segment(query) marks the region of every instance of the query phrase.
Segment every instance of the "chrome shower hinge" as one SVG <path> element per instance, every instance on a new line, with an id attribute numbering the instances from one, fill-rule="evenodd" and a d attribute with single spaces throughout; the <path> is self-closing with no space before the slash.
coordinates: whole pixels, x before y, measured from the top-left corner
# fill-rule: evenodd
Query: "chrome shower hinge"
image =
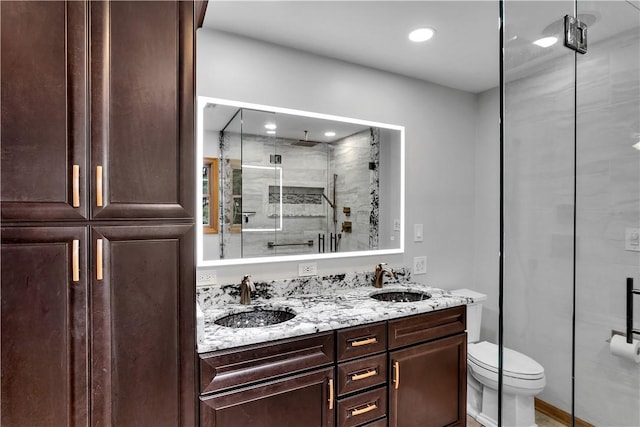
<path id="1" fill-rule="evenodd" d="M 587 52 L 587 25 L 576 18 L 572 16 L 566 15 L 564 20 L 565 26 L 565 38 L 564 45 L 569 48 L 583 54 Z"/>

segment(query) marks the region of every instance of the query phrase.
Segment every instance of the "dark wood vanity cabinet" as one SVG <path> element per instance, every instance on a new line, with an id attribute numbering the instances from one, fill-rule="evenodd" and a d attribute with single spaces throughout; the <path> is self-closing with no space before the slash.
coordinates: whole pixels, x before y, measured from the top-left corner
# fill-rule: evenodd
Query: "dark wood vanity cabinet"
<path id="1" fill-rule="evenodd" d="M 389 322 L 389 427 L 427 427 L 466 426 L 466 313 L 465 306 L 462 306 Z"/>
<path id="2" fill-rule="evenodd" d="M 282 379 L 210 396 L 202 399 L 201 406 L 201 426 L 214 427 L 334 427 L 334 412 L 330 402 L 329 389 L 332 385 L 334 369 L 330 367 L 294 376 L 289 376 Z"/>
<path id="3" fill-rule="evenodd" d="M 338 361 L 337 366 L 338 379 L 337 398 L 337 427 L 358 427 L 375 420 L 386 418 L 387 410 L 387 321 L 339 330 L 336 332 Z"/>
<path id="4" fill-rule="evenodd" d="M 1 1 L 0 5 L 1 33 L 1 191 L 2 333 L 1 352 L 2 386 L 0 422 L 3 426 L 179 426 L 196 426 L 197 406 L 195 331 L 194 189 L 195 185 L 194 98 L 194 4 L 188 1 Z"/>
<path id="5" fill-rule="evenodd" d="M 333 427 L 335 396 L 334 364 L 335 356 L 333 331 L 305 337 L 201 355 L 200 366 L 200 425 L 204 427 Z"/>
<path id="6" fill-rule="evenodd" d="M 465 426 L 466 419 L 466 307 L 460 306 L 408 317 L 292 339 L 209 353 L 200 355 L 200 427 L 289 427 L 323 426 L 342 427 L 423 427 Z"/>

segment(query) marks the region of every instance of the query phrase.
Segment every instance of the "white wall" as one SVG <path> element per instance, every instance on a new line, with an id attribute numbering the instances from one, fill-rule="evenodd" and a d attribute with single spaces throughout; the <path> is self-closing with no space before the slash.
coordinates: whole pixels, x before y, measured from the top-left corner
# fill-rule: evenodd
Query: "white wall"
<path id="1" fill-rule="evenodd" d="M 414 276 L 414 280 L 445 288 L 469 287 L 473 282 L 474 266 L 474 208 L 476 95 L 348 63 L 316 56 L 252 40 L 200 29 L 197 36 L 197 94 L 202 95 L 344 116 L 402 125 L 406 126 L 406 217 L 405 254 L 380 257 L 372 256 L 318 261 L 319 274 L 372 270 L 377 262 L 385 261 L 394 266 L 411 266 L 414 256 L 427 255 L 427 275 Z M 290 277 L 297 275 L 297 263 L 254 264 L 215 268 L 219 283 L 237 282 L 244 274 L 252 274 L 256 280 Z M 413 243 L 413 226 L 416 222 L 424 224 L 424 242 Z"/>
<path id="2" fill-rule="evenodd" d="M 477 95 L 478 108 L 476 119 L 475 160 L 475 178 L 474 182 L 475 200 L 474 233 L 474 280 L 472 289 L 487 295 L 487 300 L 483 305 L 483 313 L 481 339 L 497 342 L 498 331 L 499 251 L 499 194 L 500 184 L 499 180 L 500 166 L 499 152 L 500 148 L 500 109 L 499 88 L 494 88 Z"/>

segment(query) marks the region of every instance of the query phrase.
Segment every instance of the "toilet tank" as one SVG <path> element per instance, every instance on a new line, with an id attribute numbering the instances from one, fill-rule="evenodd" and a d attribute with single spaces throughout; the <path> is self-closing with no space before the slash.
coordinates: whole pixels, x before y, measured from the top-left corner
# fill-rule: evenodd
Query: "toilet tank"
<path id="1" fill-rule="evenodd" d="M 458 295 L 473 299 L 473 303 L 468 303 L 466 307 L 467 323 L 467 339 L 468 343 L 479 342 L 480 340 L 480 336 L 482 316 L 482 301 L 487 300 L 487 295 L 467 289 L 458 289 L 456 290 L 451 290 L 452 294 Z"/>

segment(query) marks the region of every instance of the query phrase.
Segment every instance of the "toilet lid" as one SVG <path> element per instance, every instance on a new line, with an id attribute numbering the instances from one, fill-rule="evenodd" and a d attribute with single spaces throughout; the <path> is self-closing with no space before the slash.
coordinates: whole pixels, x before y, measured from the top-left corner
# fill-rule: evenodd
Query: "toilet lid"
<path id="1" fill-rule="evenodd" d="M 544 368 L 534 360 L 523 354 L 505 347 L 503 353 L 503 371 L 504 375 L 516 378 L 529 379 L 538 379 L 544 376 Z M 481 342 L 474 344 L 469 344 L 468 349 L 468 357 L 470 361 L 477 364 L 494 373 L 498 373 L 498 345 L 487 342 Z"/>

